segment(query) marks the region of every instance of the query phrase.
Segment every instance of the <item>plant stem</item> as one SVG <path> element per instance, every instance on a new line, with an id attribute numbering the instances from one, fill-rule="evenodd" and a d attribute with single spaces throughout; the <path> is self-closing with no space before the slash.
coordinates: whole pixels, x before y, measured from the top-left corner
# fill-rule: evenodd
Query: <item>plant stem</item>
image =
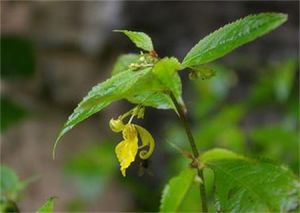
<path id="1" fill-rule="evenodd" d="M 191 129 L 187 120 L 186 114 L 186 110 L 178 103 L 172 92 L 170 95 L 170 96 L 179 114 L 180 119 L 184 127 L 191 147 L 193 152 L 194 158 L 198 160 L 199 154 L 194 138 L 192 134 Z M 205 184 L 204 179 L 203 170 L 198 167 L 197 168 L 197 173 L 199 177 L 200 177 L 202 181 L 200 184 L 200 194 L 202 206 L 202 212 L 208 212 L 207 206 L 207 202 L 205 188 Z"/>

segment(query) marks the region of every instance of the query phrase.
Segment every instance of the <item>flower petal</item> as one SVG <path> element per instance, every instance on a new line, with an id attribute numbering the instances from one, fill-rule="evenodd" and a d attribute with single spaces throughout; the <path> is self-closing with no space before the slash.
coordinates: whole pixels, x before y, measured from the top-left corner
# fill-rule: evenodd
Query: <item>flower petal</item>
<path id="1" fill-rule="evenodd" d="M 125 140 L 122 141 L 116 146 L 115 151 L 121 167 L 120 169 L 122 173 L 123 176 L 126 176 L 126 170 L 135 159 L 137 153 L 138 147 L 138 139 L 136 130 L 134 126 L 130 124 L 126 125 L 123 131 L 123 136 Z"/>

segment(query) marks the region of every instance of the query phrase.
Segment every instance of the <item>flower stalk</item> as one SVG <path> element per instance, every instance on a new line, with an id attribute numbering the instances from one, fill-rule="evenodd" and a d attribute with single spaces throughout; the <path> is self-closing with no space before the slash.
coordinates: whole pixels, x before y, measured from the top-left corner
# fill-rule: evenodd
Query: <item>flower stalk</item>
<path id="1" fill-rule="evenodd" d="M 194 138 L 192 134 L 191 129 L 187 120 L 186 114 L 186 110 L 178 103 L 173 93 L 170 93 L 170 96 L 174 104 L 179 115 L 179 117 L 183 125 L 187 136 L 191 147 L 192 149 L 194 159 L 198 159 L 199 158 L 199 154 Z M 205 187 L 205 183 L 204 179 L 203 170 L 198 167 L 196 167 L 198 176 L 200 177 L 202 181 L 200 183 L 200 195 L 202 207 L 202 212 L 208 212 L 207 205 L 207 201 Z"/>

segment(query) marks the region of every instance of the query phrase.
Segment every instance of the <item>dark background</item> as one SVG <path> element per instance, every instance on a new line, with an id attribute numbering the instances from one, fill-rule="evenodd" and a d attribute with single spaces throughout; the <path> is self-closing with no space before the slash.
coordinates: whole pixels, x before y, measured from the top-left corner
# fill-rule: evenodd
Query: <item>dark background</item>
<path id="1" fill-rule="evenodd" d="M 57 196 L 55 210 L 60 211 L 154 211 L 158 210 L 161 189 L 169 177 L 178 173 L 181 167 L 176 164 L 173 155 L 180 155 L 165 142 L 171 142 L 186 143 L 184 135 L 179 135 L 176 114 L 171 111 L 159 111 L 155 109 L 147 109 L 145 119 L 139 122 L 153 133 L 157 143 L 156 150 L 151 162 L 153 175 L 137 176 L 138 164 L 129 169 L 128 178 L 121 177 L 113 149 L 121 137 L 111 132 L 108 126 L 109 119 L 123 113 L 132 106 L 124 101 L 113 104 L 96 115 L 82 123 L 65 136 L 58 147 L 56 160 L 51 160 L 52 147 L 58 132 L 64 122 L 80 100 L 87 94 L 91 87 L 109 77 L 114 61 L 119 54 L 140 51 L 122 34 L 113 33 L 112 29 L 126 29 L 146 32 L 151 36 L 159 56 L 177 56 L 181 61 L 190 48 L 202 38 L 225 24 L 250 14 L 269 11 L 287 13 L 289 17 L 288 21 L 278 29 L 250 44 L 245 45 L 217 62 L 228 69 L 233 70 L 229 76 L 224 77 L 225 96 L 212 111 L 199 112 L 201 103 L 207 100 L 196 92 L 201 90 L 201 79 L 195 85 L 188 80 L 186 71 L 182 73 L 184 89 L 183 95 L 188 107 L 196 138 L 206 139 L 201 151 L 216 146 L 227 147 L 251 156 L 263 156 L 284 163 L 297 172 L 298 160 L 298 101 L 299 97 L 298 64 L 291 85 L 291 94 L 284 100 L 279 102 L 266 92 L 274 80 L 270 65 L 276 66 L 286 60 L 294 59 L 298 60 L 299 42 L 299 2 L 285 1 L 240 2 L 202 1 L 129 2 L 117 1 L 35 1 L 31 2 L 15 1 L 1 1 L 1 164 L 11 167 L 22 180 L 37 175 L 37 180 L 29 184 L 17 203 L 22 211 L 35 211 L 49 196 Z M 217 128 L 213 122 L 211 129 L 207 130 L 206 121 L 214 121 L 212 116 L 236 103 L 247 103 L 246 111 L 240 120 L 227 130 L 222 131 L 234 118 L 215 120 L 222 126 Z M 258 133 L 254 136 L 248 133 L 263 124 L 280 126 L 280 131 L 287 126 L 292 130 L 287 133 L 283 129 L 282 140 L 274 149 L 272 140 L 268 146 L 254 144 L 255 138 L 270 138 L 273 132 L 272 127 L 269 133 Z M 221 143 L 203 135 L 217 135 L 221 132 L 229 140 L 233 139 L 244 145 Z M 258 94 L 264 94 L 249 104 L 247 97 L 255 86 L 263 78 Z M 281 143 L 292 143 L 285 149 Z M 294 157 L 290 159 L 285 157 L 289 154 Z M 232 115 L 239 114 L 233 110 Z M 106 148 L 101 147 L 104 142 Z"/>

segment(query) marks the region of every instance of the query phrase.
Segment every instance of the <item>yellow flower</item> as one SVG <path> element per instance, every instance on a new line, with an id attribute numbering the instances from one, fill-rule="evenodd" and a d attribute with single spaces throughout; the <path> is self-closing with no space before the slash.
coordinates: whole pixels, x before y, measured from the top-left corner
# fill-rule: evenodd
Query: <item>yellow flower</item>
<path id="1" fill-rule="evenodd" d="M 124 125 L 122 120 L 120 119 L 114 120 L 116 119 L 111 119 L 109 125 L 112 131 L 117 132 L 119 132 L 123 130 L 124 129 Z"/>
<path id="2" fill-rule="evenodd" d="M 124 178 L 126 175 L 126 170 L 135 159 L 138 149 L 143 149 L 148 146 L 148 150 L 144 150 L 140 151 L 139 156 L 141 159 L 145 159 L 149 158 L 152 154 L 154 150 L 155 143 L 153 138 L 149 132 L 141 126 L 129 123 L 125 125 L 123 124 L 122 120 L 118 119 L 117 120 L 111 119 L 110 123 L 110 127 L 114 132 L 118 132 L 122 131 L 123 139 L 116 147 L 115 150 L 116 155 L 120 163 L 121 168 L 120 169 Z M 138 143 L 138 135 L 139 135 L 142 143 L 139 147 Z"/>
<path id="3" fill-rule="evenodd" d="M 138 139 L 137 132 L 133 124 L 126 124 L 122 132 L 124 140 L 119 143 L 116 147 L 115 150 L 117 157 L 120 163 L 122 175 L 126 177 L 126 170 L 135 159 L 136 153 L 137 155 L 138 145 Z"/>

